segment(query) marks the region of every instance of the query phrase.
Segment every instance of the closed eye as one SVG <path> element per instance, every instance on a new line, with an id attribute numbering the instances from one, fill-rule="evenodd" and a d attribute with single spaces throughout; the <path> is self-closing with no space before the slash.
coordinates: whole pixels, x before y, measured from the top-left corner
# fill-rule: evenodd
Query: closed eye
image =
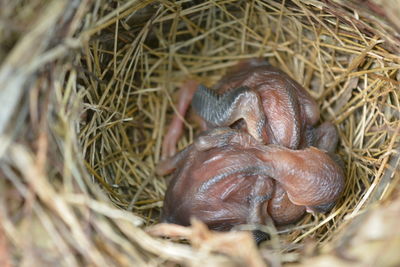
<path id="1" fill-rule="evenodd" d="M 330 203 L 319 205 L 314 206 L 310 206 L 310 207 L 313 211 L 321 213 L 325 213 L 331 210 L 335 204 L 335 202 L 330 202 Z"/>

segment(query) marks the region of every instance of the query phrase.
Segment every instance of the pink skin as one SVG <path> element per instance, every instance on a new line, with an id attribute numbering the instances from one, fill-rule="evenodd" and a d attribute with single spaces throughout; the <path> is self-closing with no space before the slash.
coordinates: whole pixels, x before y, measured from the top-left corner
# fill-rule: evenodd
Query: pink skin
<path id="1" fill-rule="evenodd" d="M 285 73 L 270 65 L 265 60 L 259 59 L 248 59 L 240 62 L 213 87 L 218 89 L 218 93 L 223 93 L 238 87 L 245 86 L 257 92 L 260 96 L 261 103 L 266 119 L 266 130 L 270 140 L 264 143 L 272 143 L 282 145 L 294 149 L 308 146 L 309 141 L 306 136 L 307 128 L 316 124 L 319 119 L 319 108 L 315 101 L 303 87 Z M 249 105 L 259 105 L 255 101 Z M 240 103 L 238 109 L 242 109 Z M 222 126 L 230 126 L 228 125 L 219 125 Z"/>
<path id="2" fill-rule="evenodd" d="M 265 224 L 269 216 L 278 224 L 285 224 L 294 222 L 302 216 L 306 208 L 311 209 L 328 205 L 335 202 L 343 190 L 344 184 L 343 172 L 336 162 L 331 159 L 328 154 L 315 148 L 310 148 L 299 150 L 292 150 L 281 146 L 273 145 L 266 146 L 261 144 L 247 133 L 226 128 L 218 128 L 207 132 L 201 136 L 191 145 L 175 156 L 164 161 L 157 169 L 158 174 L 165 175 L 175 170 L 174 174 L 165 196 L 162 221 L 184 225 L 189 225 L 192 216 L 204 221 L 211 229 L 225 231 L 239 224 Z"/>
<path id="3" fill-rule="evenodd" d="M 267 209 L 268 213 L 274 221 L 276 225 L 285 225 L 289 224 L 294 223 L 298 220 L 304 215 L 306 208 L 305 206 L 301 206 L 293 204 L 289 199 L 286 192 L 279 183 L 275 183 L 275 186 L 271 200 L 268 202 Z"/>
<path id="4" fill-rule="evenodd" d="M 174 114 L 172 121 L 169 126 L 162 145 L 162 153 L 161 158 L 164 159 L 172 156 L 176 154 L 176 147 L 177 143 L 181 136 L 183 132 L 183 123 L 182 118 L 184 118 L 190 105 L 190 103 L 197 88 L 199 84 L 193 80 L 188 80 L 182 84 L 178 93 L 179 99 L 178 103 L 176 107 L 178 114 Z"/>
<path id="5" fill-rule="evenodd" d="M 313 145 L 329 153 L 332 158 L 337 158 L 333 153 L 337 144 L 337 131 L 331 123 L 324 123 L 315 129 L 314 127 L 319 118 L 319 110 L 314 100 L 301 86 L 284 73 L 257 59 L 252 59 L 241 62 L 215 86 L 221 94 L 241 86 L 247 86 L 250 90 L 240 95 L 230 117 L 218 126 L 233 126 L 238 129 L 246 129 L 250 135 L 238 134 L 243 139 L 238 147 L 232 146 L 228 152 L 220 148 L 222 143 L 226 145 L 227 141 L 217 134 L 220 130 L 199 137 L 195 143 L 173 157 L 165 159 L 175 154 L 177 142 L 181 135 L 183 128 L 181 117 L 175 115 L 164 140 L 162 154 L 163 161 L 159 163 L 157 170 L 161 176 L 170 173 L 175 169 L 181 170 L 175 173 L 166 195 L 164 214 L 177 214 L 176 223 L 184 224 L 188 223 L 188 214 L 194 213 L 215 229 L 224 228 L 241 223 L 262 223 L 269 215 L 277 225 L 294 222 L 302 216 L 306 209 L 310 212 L 323 212 L 329 209 L 331 205 L 315 207 L 322 204 L 308 203 L 300 197 L 293 185 L 300 186 L 294 178 L 288 175 L 277 178 L 252 173 L 250 169 L 244 168 L 250 163 L 246 160 L 257 158 L 266 164 L 271 160 L 263 154 L 269 155 L 271 152 L 251 155 L 243 152 L 249 144 L 278 144 L 294 149 L 303 148 Z M 241 165 L 243 171 L 228 175 L 227 182 L 208 189 L 210 192 L 188 194 L 192 199 L 181 202 L 186 204 L 175 211 L 176 203 L 185 190 L 195 190 L 198 185 L 191 182 L 212 177 L 223 169 L 239 168 Z M 198 84 L 193 81 L 188 81 L 180 88 L 179 95 L 178 112 L 184 118 Z M 249 197 L 256 195 L 270 195 L 271 199 L 260 204 L 242 199 L 232 198 L 239 189 Z M 193 199 L 206 196 L 208 200 L 204 205 L 216 209 L 207 211 L 207 216 L 198 214 L 197 210 L 205 207 L 200 206 L 192 207 L 193 202 L 201 205 Z M 289 153 L 281 149 L 271 154 L 281 155 L 282 165 L 290 158 L 297 157 L 295 152 Z M 225 222 L 217 219 L 217 212 L 222 209 L 228 212 L 223 216 L 236 215 L 235 220 Z M 318 195 L 332 189 L 322 184 L 320 189 L 314 187 L 312 194 Z M 230 190 L 229 201 L 220 198 L 212 193 L 218 192 L 224 195 L 223 190 Z M 219 157 L 225 159 L 233 157 L 233 162 L 221 162 L 212 160 Z M 333 161 L 323 153 L 316 160 Z M 208 166 L 201 175 L 196 173 L 203 165 Z M 241 176 L 249 177 L 239 183 L 235 182 Z M 320 150 L 315 150 L 309 157 L 319 155 Z M 260 132 L 257 128 L 262 120 L 264 126 Z M 293 163 L 286 167 L 286 171 L 297 164 Z M 169 216 L 165 215 L 164 220 L 170 221 Z M 183 186 L 176 190 L 176 184 Z M 332 172 L 341 172 L 340 168 Z M 232 212 L 235 206 L 238 212 Z M 334 203 L 334 199 L 327 204 Z M 332 193 L 336 196 L 340 193 Z M 195 208 L 191 212 L 190 207 Z M 259 189 L 255 192 L 254 187 Z M 336 183 L 331 181 L 331 185 Z"/>
<path id="6" fill-rule="evenodd" d="M 214 125 L 208 124 L 209 128 L 230 126 L 241 119 L 246 123 L 238 125 L 244 128 L 257 139 L 265 144 L 279 144 L 293 149 L 306 147 L 313 143 L 308 133 L 313 131 L 313 127 L 319 119 L 319 110 L 317 104 L 304 88 L 282 71 L 268 64 L 264 59 L 249 59 L 240 62 L 214 86 L 216 92 L 223 94 L 236 88 L 246 86 L 250 90 L 239 99 L 232 115 L 224 122 Z M 186 81 L 179 90 L 178 112 L 180 116 L 176 113 L 164 139 L 162 154 L 162 159 L 175 154 L 177 142 L 183 131 L 182 119 L 185 115 L 199 83 L 193 81 Z M 256 128 L 259 124 L 265 125 L 259 133 Z M 200 105 L 203 112 L 211 112 L 204 107 Z"/>

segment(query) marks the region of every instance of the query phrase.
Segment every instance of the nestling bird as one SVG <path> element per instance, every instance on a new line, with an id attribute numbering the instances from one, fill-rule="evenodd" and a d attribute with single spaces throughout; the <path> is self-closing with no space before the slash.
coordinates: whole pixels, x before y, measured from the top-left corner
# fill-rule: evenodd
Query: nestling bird
<path id="1" fill-rule="evenodd" d="M 156 169 L 161 176 L 174 172 L 165 197 L 162 220 L 166 222 L 189 225 L 191 215 L 196 217 L 215 230 L 228 230 L 239 224 L 265 224 L 268 218 L 272 219 L 277 226 L 295 222 L 301 218 L 305 212 L 325 212 L 331 209 L 343 190 L 344 184 L 343 168 L 334 152 L 338 141 L 338 135 L 334 126 L 328 122 L 315 126 L 319 119 L 319 110 L 316 103 L 303 87 L 283 72 L 260 59 L 251 59 L 240 62 L 211 89 L 205 87 L 192 80 L 187 81 L 180 89 L 180 98 L 177 108 L 180 115 L 175 115 L 164 141 L 162 153 L 163 159 Z M 204 130 L 209 129 L 196 139 L 194 143 L 175 155 L 177 141 L 182 131 L 182 123 L 181 116 L 185 115 L 190 103 L 201 119 Z"/>
<path id="2" fill-rule="evenodd" d="M 233 226 L 241 224 L 264 224 L 269 216 L 273 219 L 276 224 L 285 224 L 294 222 L 300 218 L 306 209 L 318 212 L 323 212 L 331 208 L 342 192 L 344 187 L 344 176 L 341 167 L 325 152 L 314 147 L 298 150 L 294 150 L 278 145 L 265 145 L 259 142 L 246 132 L 227 128 L 216 128 L 204 133 L 196 139 L 194 143 L 176 155 L 162 162 L 157 169 L 158 174 L 163 175 L 174 172 L 173 177 L 168 187 L 165 197 L 161 221 L 183 225 L 189 225 L 191 216 L 195 217 L 206 223 L 210 229 L 223 231 L 230 230 Z"/>
<path id="3" fill-rule="evenodd" d="M 264 59 L 249 59 L 240 62 L 211 89 L 199 84 L 192 79 L 183 84 L 179 92 L 179 98 L 177 109 L 179 114 L 175 115 L 164 139 L 162 153 L 162 159 L 176 154 L 176 144 L 183 131 L 181 118 L 185 116 L 191 101 L 194 110 L 202 120 L 203 130 L 218 127 L 234 126 L 247 131 L 259 141 L 265 144 L 277 144 L 294 149 L 308 147 L 315 142 L 315 131 L 319 131 L 316 126 L 319 119 L 319 110 L 315 101 L 304 88 L 282 71 L 270 65 Z M 323 132 L 332 137 L 337 136 L 336 130 L 332 124 L 326 122 L 323 127 Z"/>

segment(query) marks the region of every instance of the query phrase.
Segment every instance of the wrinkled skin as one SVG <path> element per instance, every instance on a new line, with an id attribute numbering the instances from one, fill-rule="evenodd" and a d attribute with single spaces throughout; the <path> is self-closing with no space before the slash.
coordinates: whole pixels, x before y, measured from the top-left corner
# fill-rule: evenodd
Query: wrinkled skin
<path id="1" fill-rule="evenodd" d="M 221 126 L 229 126 L 241 118 L 245 121 L 247 131 L 260 141 L 266 144 L 278 144 L 293 149 L 306 147 L 310 145 L 312 137 L 311 128 L 319 121 L 319 110 L 317 104 L 304 88 L 282 71 L 268 64 L 264 59 L 251 59 L 240 62 L 214 86 L 214 90 L 210 90 L 202 86 L 196 91 L 192 103 L 196 112 L 204 118 L 210 127 Z M 218 92 L 216 97 L 210 96 L 210 92 Z"/>
<path id="2" fill-rule="evenodd" d="M 213 229 L 220 230 L 230 229 L 233 225 L 247 223 L 264 223 L 269 215 L 277 225 L 289 224 L 298 220 L 306 212 L 325 212 L 331 209 L 335 202 L 328 197 L 318 202 L 301 199 L 298 187 L 307 188 L 303 178 L 298 181 L 293 177 L 287 179 L 287 183 L 276 182 L 280 177 L 269 177 L 264 171 L 263 175 L 254 172 L 250 163 L 262 161 L 264 165 L 269 159 L 244 147 L 249 145 L 276 144 L 293 149 L 303 149 L 312 145 L 327 152 L 334 159 L 338 159 L 334 153 L 338 139 L 336 130 L 332 124 L 326 122 L 317 127 L 315 125 L 319 118 L 319 111 L 315 102 L 303 88 L 286 74 L 259 59 L 243 60 L 215 85 L 213 91 L 201 86 L 192 80 L 185 82 L 180 89 L 177 108 L 179 115 L 175 115 L 163 143 L 162 156 L 165 160 L 158 165 L 158 174 L 165 175 L 176 169 L 166 194 L 162 220 L 187 225 L 191 216 L 195 216 L 204 221 Z M 166 158 L 175 155 L 177 142 L 182 132 L 182 119 L 185 115 L 193 98 L 192 107 L 202 119 L 202 129 L 211 129 L 222 126 L 229 126 L 249 133 L 251 135 L 239 134 L 246 141 L 239 144 L 231 144 L 212 131 L 198 138 L 195 143 L 171 158 Z M 273 152 L 275 156 L 282 155 L 280 163 L 274 163 L 286 166 L 286 172 L 302 166 L 294 163 L 286 164 L 287 159 L 298 157 L 295 151 L 282 153 L 283 150 Z M 321 185 L 320 191 L 316 186 L 312 191 L 302 193 L 316 195 L 331 190 L 335 196 L 341 194 L 333 189 L 341 190 L 341 179 L 328 185 Z M 208 188 L 208 192 L 198 192 L 196 188 L 216 175 L 222 175 L 227 177 L 224 182 Z M 265 198 L 260 204 L 253 199 Z M 317 156 L 320 151 L 308 154 Z M 332 172 L 341 172 L 341 168 Z M 191 193 L 185 195 L 185 190 Z"/>
<path id="3" fill-rule="evenodd" d="M 184 117 L 191 101 L 195 112 L 206 122 L 201 124 L 203 129 L 236 125 L 236 128 L 246 129 L 254 138 L 265 144 L 278 144 L 294 149 L 307 147 L 313 144 L 315 125 L 319 119 L 319 110 L 315 101 L 304 88 L 282 71 L 270 65 L 264 59 L 248 59 L 240 62 L 210 90 L 192 80 L 184 83 L 179 91 L 179 99 L 177 107 L 178 113 L 174 117 L 163 143 L 162 158 L 173 156 L 176 152 L 176 143 L 182 133 L 182 122 L 180 118 Z"/>
<path id="4" fill-rule="evenodd" d="M 164 175 L 174 171 L 173 177 L 165 195 L 161 221 L 183 225 L 189 225 L 192 216 L 197 218 L 206 223 L 210 229 L 223 231 L 230 230 L 233 226 L 241 224 L 265 224 L 269 215 L 276 224 L 286 224 L 294 222 L 302 216 L 307 208 L 322 213 L 324 208 L 330 208 L 340 195 L 344 187 L 344 178 L 342 168 L 325 152 L 313 147 L 300 150 L 293 150 L 277 145 L 263 145 L 246 132 L 234 130 L 227 128 L 217 128 L 205 133 L 196 139 L 194 143 L 173 157 L 162 162 L 157 169 L 157 174 Z"/>

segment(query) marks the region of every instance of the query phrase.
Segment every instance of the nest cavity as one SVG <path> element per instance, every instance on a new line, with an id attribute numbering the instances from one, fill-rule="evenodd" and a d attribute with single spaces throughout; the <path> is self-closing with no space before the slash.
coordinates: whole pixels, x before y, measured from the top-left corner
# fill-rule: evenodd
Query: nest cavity
<path id="1" fill-rule="evenodd" d="M 1 197 L 0 250 L 9 251 L 5 260 L 16 264 L 34 262 L 72 266 L 91 263 L 97 265 L 159 265 L 168 262 L 194 265 L 204 263 L 238 263 L 233 252 L 200 248 L 150 236 L 143 228 L 157 223 L 167 183 L 166 178 L 155 176 L 154 169 L 159 161 L 163 137 L 176 110 L 176 93 L 183 81 L 195 79 L 208 86 L 215 84 L 231 66 L 244 59 L 261 57 L 288 74 L 302 85 L 316 99 L 321 111 L 321 121 L 332 121 L 340 135 L 338 153 L 345 162 L 346 190 L 331 213 L 316 216 L 308 215 L 298 223 L 281 229 L 271 248 L 266 246 L 264 251 L 274 252 L 278 257 L 264 256 L 264 260 L 280 263 L 298 261 L 310 256 L 305 252 L 312 241 L 320 249 L 342 241 L 337 233 L 344 232 L 358 215 L 392 197 L 399 177 L 395 172 L 399 162 L 400 104 L 400 44 L 395 9 L 373 3 L 362 6 L 356 1 L 255 0 L 249 1 L 174 1 L 36 0 L 30 1 L 10 0 L 0 5 L 0 172 Z M 184 121 L 185 132 L 177 147 L 182 149 L 192 142 L 199 129 L 187 116 Z"/>

